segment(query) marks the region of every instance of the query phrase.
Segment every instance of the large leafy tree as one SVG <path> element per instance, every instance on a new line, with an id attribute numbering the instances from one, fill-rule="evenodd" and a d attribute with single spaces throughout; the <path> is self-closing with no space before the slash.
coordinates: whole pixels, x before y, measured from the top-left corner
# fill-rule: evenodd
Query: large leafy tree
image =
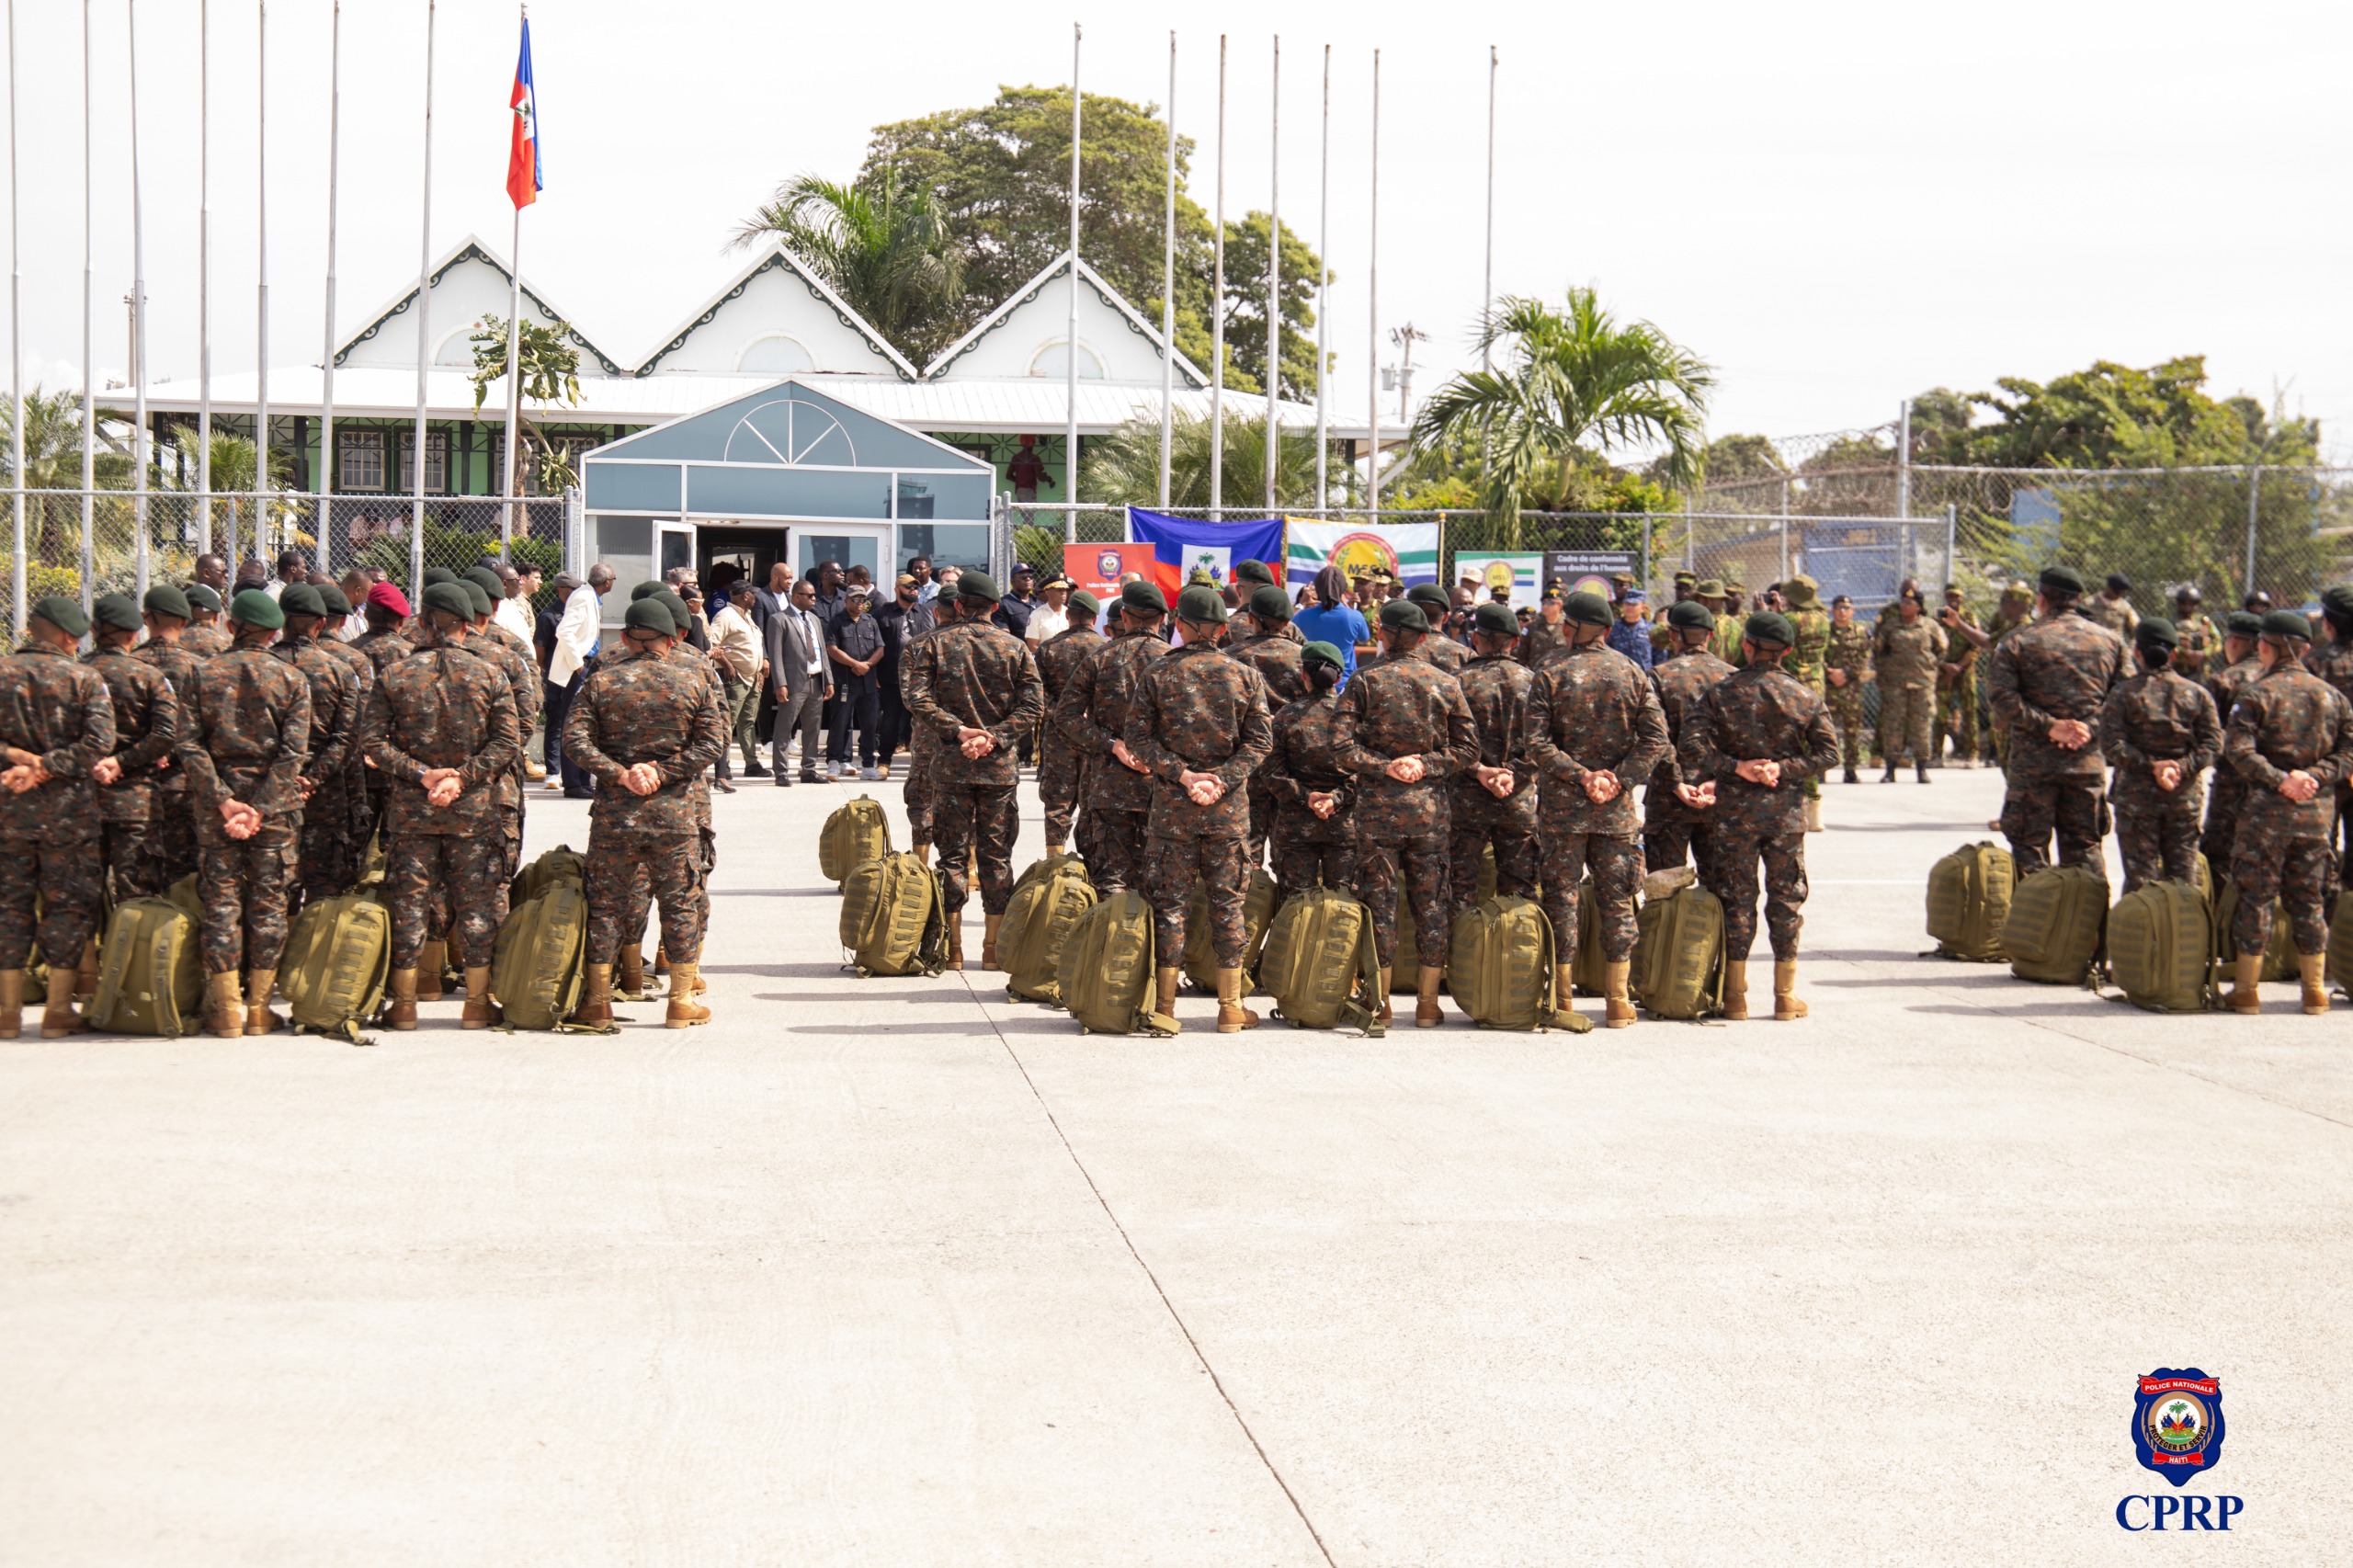
<path id="1" fill-rule="evenodd" d="M 76 391 L 45 393 L 36 385 L 24 399 L 24 486 L 29 490 L 79 490 L 82 486 L 82 399 Z M 33 557 L 40 564 L 52 566 L 78 560 L 80 519 L 79 502 L 69 496 L 34 497 L 30 510 Z M 94 457 L 94 482 L 98 489 L 126 489 L 132 483 L 132 464 L 129 455 L 102 445 Z M 12 402 L 0 398 L 0 474 L 7 474 L 14 460 L 14 409 Z M 121 418 L 107 410 L 100 410 L 100 420 Z"/>
<path id="2" fill-rule="evenodd" d="M 1137 503 L 1157 495 L 1160 453 L 1160 426 L 1156 416 L 1131 421 L 1104 437 L 1088 439 L 1084 448 L 1080 500 Z M 1207 418 L 1179 414 L 1174 420 L 1171 442 L 1171 506 L 1204 508 L 1211 504 L 1211 423 Z M 1222 455 L 1223 490 L 1228 501 L 1264 494 L 1267 423 L 1229 413 L 1225 418 Z M 1315 439 L 1312 431 L 1283 428 L 1277 449 L 1277 506 L 1313 506 Z"/>
<path id="3" fill-rule="evenodd" d="M 897 348 L 919 364 L 951 339 L 963 324 L 966 254 L 931 189 L 892 166 L 868 169 L 848 185 L 806 174 L 783 185 L 733 236 L 738 247 L 779 238 Z"/>
<path id="4" fill-rule="evenodd" d="M 1915 456 L 1921 460 L 2009 467 L 2103 468 L 2196 466 L 2261 461 L 2275 465 L 2314 461 L 2318 438 L 2317 425 L 2302 419 L 2276 420 L 2253 397 L 2215 398 L 2207 392 L 2203 356 L 2181 356 L 2143 369 L 2104 360 L 2043 384 L 2015 377 L 2001 380 L 1998 392 L 1970 393 L 1964 402 L 1991 419 L 1972 424 L 1946 410 L 1957 395 L 1939 388 L 1915 400 Z M 1939 416 L 1924 426 L 1923 408 Z"/>
<path id="5" fill-rule="evenodd" d="M 1267 383 L 1267 282 L 1270 218 L 1267 213 L 1255 211 L 1226 226 L 1225 271 L 1230 381 L 1247 381 L 1242 390 L 1263 392 Z M 1314 335 L 1318 256 L 1287 224 L 1282 227 L 1279 303 L 1284 332 L 1278 388 L 1282 395 L 1304 401 L 1313 398 L 1316 377 Z M 1202 331 L 1197 352 L 1180 332 L 1179 344 L 1203 366 L 1210 362 L 1210 341 Z"/>

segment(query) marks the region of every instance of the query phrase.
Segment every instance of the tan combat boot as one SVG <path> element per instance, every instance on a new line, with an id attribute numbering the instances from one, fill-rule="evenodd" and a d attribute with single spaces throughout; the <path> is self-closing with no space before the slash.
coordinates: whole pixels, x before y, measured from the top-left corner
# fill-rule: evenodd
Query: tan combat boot
<path id="1" fill-rule="evenodd" d="M 1442 966 L 1419 965 L 1417 969 L 1415 1022 L 1417 1028 L 1438 1028 L 1443 1023 L 1443 1014 L 1438 993 L 1445 972 Z"/>
<path id="2" fill-rule="evenodd" d="M 1605 1028 L 1615 1028 L 1627 1027 L 1636 1020 L 1637 1014 L 1628 991 L 1631 960 L 1608 962 L 1606 967 L 1605 997 Z"/>
<path id="3" fill-rule="evenodd" d="M 2262 963 L 2262 954 L 2247 955 L 2242 952 L 2234 962 L 2234 987 L 2225 999 L 2228 1009 L 2235 1014 L 2252 1016 L 2260 1014 L 2259 979 Z"/>
<path id="4" fill-rule="evenodd" d="M 2327 986 L 2325 975 L 2325 954 L 2300 955 L 2298 959 L 2302 994 L 2302 1012 L 2308 1016 L 2320 1016 L 2327 1014 L 2330 1008 Z"/>
<path id="5" fill-rule="evenodd" d="M 1807 799 L 1804 809 L 1804 831 L 1810 834 L 1824 832 L 1821 800 L 1817 797 Z"/>
<path id="6" fill-rule="evenodd" d="M 666 946 L 657 940 L 657 946 L 652 972 L 657 976 L 664 976 L 669 973 L 671 966 L 666 950 Z"/>
<path id="7" fill-rule="evenodd" d="M 618 994 L 631 999 L 642 999 L 645 991 L 642 953 L 634 944 L 624 944 L 620 952 L 616 986 Z"/>
<path id="8" fill-rule="evenodd" d="M 1393 969 L 1390 966 L 1383 966 L 1378 970 L 1377 985 L 1378 1005 L 1377 1022 L 1384 1028 L 1393 1021 L 1392 990 Z"/>
<path id="9" fill-rule="evenodd" d="M 53 971 L 47 989 L 40 1035 L 44 1039 L 58 1039 L 84 1032 L 86 1027 L 74 1006 L 74 986 L 68 971 Z"/>
<path id="10" fill-rule="evenodd" d="M 244 1032 L 245 1017 L 238 972 L 232 970 L 208 974 L 209 993 L 206 1015 L 207 1029 L 217 1038 L 242 1038 Z"/>
<path id="11" fill-rule="evenodd" d="M 572 1025 L 601 1028 L 609 1028 L 614 1022 L 612 1008 L 614 966 L 610 964 L 590 964 L 586 966 L 582 998 L 573 1013 L 564 1021 Z"/>
<path id="12" fill-rule="evenodd" d="M 698 964 L 690 961 L 674 961 L 670 966 L 670 989 L 665 1028 L 680 1028 L 707 1023 L 711 1016 L 709 1009 L 693 1001 Z"/>
<path id="13" fill-rule="evenodd" d="M 947 916 L 945 931 L 945 970 L 961 971 L 964 967 L 961 910 L 957 915 Z"/>
<path id="14" fill-rule="evenodd" d="M 381 1020 L 386 1028 L 396 1030 L 414 1030 L 417 1026 L 416 993 L 418 978 L 417 968 L 390 970 L 388 980 L 389 992 Z"/>
<path id="15" fill-rule="evenodd" d="M 1723 1018 L 1728 1021 L 1746 1021 L 1749 1016 L 1746 1000 L 1747 969 L 1745 961 L 1727 961 L 1723 972 L 1722 1003 Z"/>
<path id="16" fill-rule="evenodd" d="M 254 970 L 245 994 L 245 1015 L 244 1033 L 249 1036 L 261 1036 L 274 1033 L 285 1027 L 285 1019 L 269 1012 L 268 1006 L 274 988 L 277 971 Z"/>
<path id="17" fill-rule="evenodd" d="M 461 1028 L 468 1029 L 484 1028 L 503 1021 L 503 1010 L 491 998 L 489 966 L 476 967 L 469 966 L 464 971 L 465 1002 L 461 1016 Z"/>
<path id="18" fill-rule="evenodd" d="M 984 971 L 995 971 L 998 969 L 996 952 L 998 933 L 1004 916 L 997 915 L 984 915 L 984 931 L 980 967 Z"/>
<path id="19" fill-rule="evenodd" d="M 445 940 L 427 940 L 422 945 L 417 967 L 418 978 L 416 994 L 417 1000 L 439 1000 L 445 994 L 444 979 L 447 958 Z"/>
<path id="20" fill-rule="evenodd" d="M 0 971 L 0 1039 L 15 1039 L 20 1036 L 25 972 L 22 969 Z"/>
<path id="21" fill-rule="evenodd" d="M 1554 1006 L 1556 1013 L 1566 1015 L 1572 1012 L 1571 1006 L 1574 992 L 1574 965 L 1567 963 L 1554 965 Z"/>
<path id="22" fill-rule="evenodd" d="M 1157 967 L 1155 973 L 1154 1011 L 1163 1016 L 1172 1017 L 1176 1017 L 1176 1006 L 1181 977 L 1181 969 L 1177 966 Z"/>
<path id="23" fill-rule="evenodd" d="M 1774 971 L 1775 1017 L 1777 1021 L 1790 1021 L 1808 1017 L 1808 1006 L 1793 994 L 1797 969 L 1796 960 L 1776 960 Z"/>
<path id="24" fill-rule="evenodd" d="M 80 959 L 73 987 L 73 994 L 75 1000 L 86 1001 L 95 998 L 99 981 L 101 961 L 97 940 L 93 938 L 86 943 Z"/>
<path id="25" fill-rule="evenodd" d="M 1242 969 L 1222 969 L 1217 971 L 1219 1002 L 1216 1028 L 1217 1033 L 1236 1032 L 1256 1028 L 1260 1017 L 1244 1006 L 1245 985 Z"/>

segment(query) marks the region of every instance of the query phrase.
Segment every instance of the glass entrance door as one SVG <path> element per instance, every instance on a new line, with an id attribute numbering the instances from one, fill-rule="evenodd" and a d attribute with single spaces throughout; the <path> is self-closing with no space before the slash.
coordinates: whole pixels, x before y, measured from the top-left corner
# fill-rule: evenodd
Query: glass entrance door
<path id="1" fill-rule="evenodd" d="M 855 566 L 865 566 L 878 588 L 886 593 L 896 571 L 890 548 L 890 529 L 886 527 L 861 528 L 851 524 L 791 525 L 790 558 L 798 576 L 809 576 L 822 562 L 836 562 L 846 572 Z M 894 569 L 885 575 L 887 565 Z"/>

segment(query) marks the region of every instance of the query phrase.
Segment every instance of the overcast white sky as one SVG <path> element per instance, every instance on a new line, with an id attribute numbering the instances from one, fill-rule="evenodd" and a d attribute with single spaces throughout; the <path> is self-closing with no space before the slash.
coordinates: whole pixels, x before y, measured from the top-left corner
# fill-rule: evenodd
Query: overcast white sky
<path id="1" fill-rule="evenodd" d="M 1202 144 L 1191 191 L 1209 202 L 1217 29 L 1232 35 L 1229 210 L 1266 204 L 1270 34 L 1284 37 L 1283 215 L 1313 239 L 1321 48 L 1334 44 L 1331 241 L 1335 399 L 1364 406 L 1370 54 L 1383 50 L 1381 327 L 1411 319 L 1436 335 L 1423 353 L 1442 369 L 1464 362 L 1480 301 L 1487 44 L 1502 49 L 1496 289 L 1555 296 L 1571 281 L 1593 283 L 1622 315 L 1648 317 L 1720 368 L 1713 431 L 1811 432 L 1887 421 L 1908 392 L 2203 351 L 2218 392 L 2246 391 L 2322 417 L 2332 453 L 2353 455 L 2353 332 L 2342 284 L 2348 131 L 2339 81 L 2352 24 L 2344 8 L 2270 0 L 2228 7 L 2008 1 L 1932 8 L 1823 0 L 1775 7 L 1700 0 L 1675 6 L 1193 5 L 1182 8 L 1177 126 Z M 1167 28 L 1144 7 L 1019 12 L 910 0 L 888 6 L 784 6 L 745 0 L 541 0 L 532 17 L 550 187 L 526 220 L 525 273 L 610 352 L 636 358 L 733 270 L 728 229 L 782 177 L 851 172 L 872 124 L 989 98 L 999 85 L 1067 80 L 1072 19 L 1087 24 L 1085 87 L 1158 103 L 1165 97 Z M 349 0 L 345 8 L 339 325 L 346 331 L 414 277 L 417 266 L 425 9 L 422 0 Z M 19 4 L 23 319 L 28 377 L 65 384 L 81 360 L 82 178 L 81 6 Z M 325 0 L 280 0 L 270 6 L 269 176 L 272 362 L 315 362 L 322 343 L 328 14 Z M 196 373 L 197 0 L 142 0 L 138 8 L 152 369 L 177 380 Z M 504 251 L 509 219 L 502 187 L 517 17 L 508 5 L 444 0 L 438 31 L 433 249 L 474 232 Z M 211 0 L 215 369 L 250 369 L 256 333 L 256 6 Z M 95 4 L 97 364 L 121 375 L 131 253 L 125 0 Z"/>

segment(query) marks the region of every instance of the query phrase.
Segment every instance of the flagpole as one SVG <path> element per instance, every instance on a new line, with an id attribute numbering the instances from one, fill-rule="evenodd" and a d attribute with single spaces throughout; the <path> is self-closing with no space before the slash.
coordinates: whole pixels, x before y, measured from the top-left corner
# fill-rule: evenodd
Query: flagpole
<path id="1" fill-rule="evenodd" d="M 92 79 L 90 0 L 84 0 L 85 175 L 85 259 L 82 358 L 83 379 L 83 434 L 81 491 L 81 602 L 85 617 L 92 605 L 91 578 L 95 571 L 94 526 L 95 450 L 94 250 L 92 208 Z"/>
<path id="2" fill-rule="evenodd" d="M 209 172 L 209 0 L 199 0 L 199 381 L 198 437 L 198 547 L 199 554 L 212 552 L 211 476 L 211 379 L 210 294 L 210 273 Z"/>
<path id="3" fill-rule="evenodd" d="M 1221 33 L 1219 53 L 1219 99 L 1217 119 L 1218 150 L 1216 177 L 1212 312 L 1212 356 L 1210 505 L 1213 520 L 1222 520 L 1222 408 L 1224 339 L 1223 284 L 1224 274 L 1225 110 L 1226 107 L 1227 39 Z"/>
<path id="4" fill-rule="evenodd" d="M 502 556 L 512 563 L 516 517 L 516 463 L 519 417 L 519 320 L 521 305 L 520 280 L 520 203 L 514 206 L 510 270 L 510 313 L 506 361 L 508 388 L 502 485 Z M 536 91 L 534 79 L 530 92 L 529 109 L 532 124 L 534 170 L 536 178 Z M 519 6 L 523 38 L 528 41 L 528 6 Z"/>
<path id="5" fill-rule="evenodd" d="M 1070 265 L 1066 369 L 1065 470 L 1065 543 L 1075 543 L 1076 513 L 1066 505 L 1076 501 L 1079 474 L 1079 440 L 1077 421 L 1079 267 L 1081 198 L 1081 121 L 1080 52 L 1082 35 L 1080 25 L 1074 22 L 1072 83 L 1073 100 L 1070 199 Z"/>
<path id="6" fill-rule="evenodd" d="M 12 431 L 11 481 L 13 521 L 12 595 L 13 628 L 20 635 L 26 623 L 26 530 L 23 435 L 24 423 L 20 301 L 21 273 L 18 241 L 18 176 L 17 97 L 17 55 L 16 48 L 15 0 L 7 0 L 9 92 L 11 279 L 10 292 Z"/>
<path id="7" fill-rule="evenodd" d="M 1496 86 L 1498 62 L 1496 47 L 1490 45 L 1490 82 L 1487 147 L 1485 230 L 1485 262 L 1483 290 L 1482 324 L 1482 372 L 1491 370 L 1491 348 L 1485 339 L 1492 326 L 1495 197 Z"/>
<path id="8" fill-rule="evenodd" d="M 1378 301 L 1378 180 L 1380 119 L 1380 52 L 1378 48 L 1373 51 L 1371 143 L 1370 219 L 1368 271 L 1368 348 L 1369 459 L 1367 476 L 1368 512 L 1370 520 L 1377 524 L 1379 513 L 1380 385 L 1378 369 L 1379 314 Z"/>
<path id="9" fill-rule="evenodd" d="M 1276 509 L 1278 475 L 1280 311 L 1279 130 L 1279 86 L 1280 55 L 1279 34 L 1273 39 L 1271 102 L 1269 228 L 1270 232 L 1267 283 L 1267 411 L 1265 472 L 1266 506 L 1270 514 Z"/>
<path id="10" fill-rule="evenodd" d="M 1163 361 L 1160 460 L 1157 501 L 1163 511 L 1170 505 L 1173 434 L 1174 347 L 1174 260 L 1176 220 L 1176 135 L 1174 120 L 1177 52 L 1176 32 L 1172 28 L 1169 37 L 1169 85 L 1166 108 L 1167 140 L 1165 194 L 1163 334 Z"/>
<path id="11" fill-rule="evenodd" d="M 272 491 L 267 460 L 270 445 L 268 384 L 269 362 L 268 330 L 268 282 L 267 254 L 267 0 L 257 0 L 257 365 L 256 432 L 256 469 L 255 479 L 256 496 L 253 540 L 256 556 L 268 557 L 265 532 L 270 521 L 271 505 L 261 496 Z"/>
<path id="12" fill-rule="evenodd" d="M 327 238 L 320 439 L 316 487 L 318 506 L 315 558 L 322 574 L 332 573 L 332 495 L 335 458 L 334 433 L 334 394 L 339 150 L 339 119 L 340 0 L 334 0 L 331 30 L 329 176 L 327 198 Z"/>
<path id="13" fill-rule="evenodd" d="M 1328 421 L 1326 390 L 1328 326 L 1327 290 L 1329 273 L 1329 125 L 1331 47 L 1327 44 L 1324 51 L 1322 142 L 1319 207 L 1319 264 L 1317 282 L 1317 326 L 1315 505 L 1320 510 L 1328 505 Z"/>
<path id="14" fill-rule="evenodd" d="M 134 392 L 136 427 L 132 443 L 135 502 L 135 579 L 137 593 L 142 599 L 150 585 L 151 562 L 147 466 L 149 433 L 146 386 L 146 296 L 143 278 L 143 200 L 140 158 L 136 40 L 136 0 L 127 0 L 133 247 L 132 330 L 131 379 Z"/>
<path id="15" fill-rule="evenodd" d="M 416 394 L 412 475 L 412 516 L 409 593 L 414 597 L 421 597 L 424 564 L 424 490 L 427 437 L 428 369 L 432 348 L 429 327 L 431 175 L 434 41 L 438 0 L 427 0 L 427 30 L 426 62 L 422 217 L 420 235 L 420 260 L 416 301 Z"/>

